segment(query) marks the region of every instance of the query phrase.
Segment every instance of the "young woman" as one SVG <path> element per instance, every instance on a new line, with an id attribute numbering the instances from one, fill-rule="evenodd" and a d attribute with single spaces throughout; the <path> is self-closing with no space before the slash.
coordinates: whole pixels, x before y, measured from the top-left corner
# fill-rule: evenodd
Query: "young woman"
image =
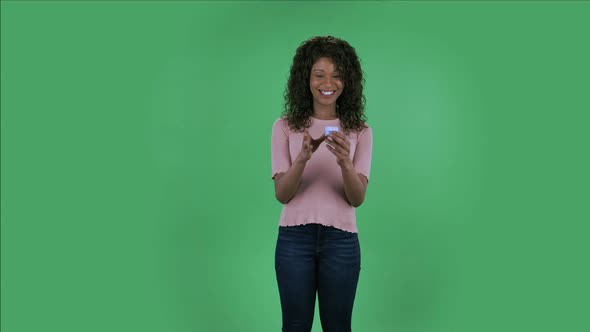
<path id="1" fill-rule="evenodd" d="M 355 209 L 364 201 L 370 171 L 372 148 L 372 129 L 365 123 L 363 85 L 363 74 L 355 49 L 345 41 L 331 36 L 310 38 L 299 46 L 293 59 L 285 95 L 285 108 L 281 117 L 274 122 L 272 129 L 272 177 L 275 183 L 276 198 L 284 205 L 280 218 L 275 255 L 275 267 L 282 310 L 283 332 L 311 331 L 314 316 L 316 293 L 318 297 L 321 323 L 324 332 L 351 332 L 351 317 L 361 265 Z"/>

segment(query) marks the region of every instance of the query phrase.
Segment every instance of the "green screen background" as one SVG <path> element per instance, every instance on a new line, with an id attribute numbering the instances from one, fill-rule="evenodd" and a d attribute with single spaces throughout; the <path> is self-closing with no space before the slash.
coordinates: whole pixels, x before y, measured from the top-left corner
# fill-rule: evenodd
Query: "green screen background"
<path id="1" fill-rule="evenodd" d="M 357 49 L 366 77 L 367 116 L 375 134 L 371 178 L 364 204 L 357 210 L 362 266 L 353 317 L 354 331 L 478 331 L 581 331 L 589 328 L 588 168 L 590 2 L 172 2 L 1 2 L 1 166 L 2 332 L 81 331 L 280 331 L 281 313 L 274 269 L 274 251 L 281 205 L 275 200 L 270 166 L 270 132 L 282 108 L 282 96 L 294 51 L 303 40 L 319 34 L 342 37 Z M 313 331 L 321 331 L 317 307 Z"/>

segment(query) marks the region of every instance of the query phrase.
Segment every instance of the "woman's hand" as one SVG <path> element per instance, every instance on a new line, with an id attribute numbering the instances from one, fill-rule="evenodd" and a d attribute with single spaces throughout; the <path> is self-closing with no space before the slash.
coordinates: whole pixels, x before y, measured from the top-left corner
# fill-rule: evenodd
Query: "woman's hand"
<path id="1" fill-rule="evenodd" d="M 327 146 L 329 151 L 330 151 L 336 156 L 338 164 L 341 168 L 344 185 L 344 192 L 349 203 L 355 208 L 361 205 L 364 200 L 368 179 L 364 175 L 357 173 L 353 164 L 349 156 L 350 148 L 350 143 L 346 136 L 340 132 L 332 132 L 327 138 Z"/>
<path id="2" fill-rule="evenodd" d="M 327 139 L 327 144 L 328 150 L 332 152 L 336 156 L 338 165 L 343 168 L 348 167 L 352 165 L 349 155 L 350 151 L 350 143 L 346 136 L 340 132 L 331 132 Z"/>
<path id="3" fill-rule="evenodd" d="M 313 152 L 317 150 L 319 146 L 326 138 L 325 134 L 321 136 L 321 137 L 317 139 L 313 139 L 309 133 L 307 129 L 305 129 L 301 152 L 299 154 L 297 158 L 303 162 L 307 162 L 311 157 Z"/>

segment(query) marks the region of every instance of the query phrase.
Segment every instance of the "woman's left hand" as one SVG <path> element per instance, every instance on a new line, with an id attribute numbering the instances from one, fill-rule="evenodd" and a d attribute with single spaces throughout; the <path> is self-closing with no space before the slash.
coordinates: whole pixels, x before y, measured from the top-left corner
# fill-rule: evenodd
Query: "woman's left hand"
<path id="1" fill-rule="evenodd" d="M 350 148 L 350 143 L 346 136 L 340 132 L 331 132 L 329 136 L 326 138 L 327 146 L 328 150 L 332 152 L 336 156 L 338 165 L 341 167 L 350 166 L 352 163 L 349 156 Z"/>

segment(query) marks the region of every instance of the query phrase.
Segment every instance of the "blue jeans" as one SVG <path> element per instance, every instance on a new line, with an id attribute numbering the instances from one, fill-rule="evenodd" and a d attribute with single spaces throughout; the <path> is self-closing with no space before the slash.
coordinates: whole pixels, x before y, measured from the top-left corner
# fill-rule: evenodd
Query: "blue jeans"
<path id="1" fill-rule="evenodd" d="M 315 308 L 316 290 L 318 295 L 320 318 L 323 332 L 351 332 L 351 319 L 354 301 L 360 270 L 360 248 L 357 233 L 347 232 L 333 227 L 316 224 L 308 224 L 299 226 L 279 227 L 275 256 L 275 267 L 282 310 L 282 332 L 311 332 Z"/>

